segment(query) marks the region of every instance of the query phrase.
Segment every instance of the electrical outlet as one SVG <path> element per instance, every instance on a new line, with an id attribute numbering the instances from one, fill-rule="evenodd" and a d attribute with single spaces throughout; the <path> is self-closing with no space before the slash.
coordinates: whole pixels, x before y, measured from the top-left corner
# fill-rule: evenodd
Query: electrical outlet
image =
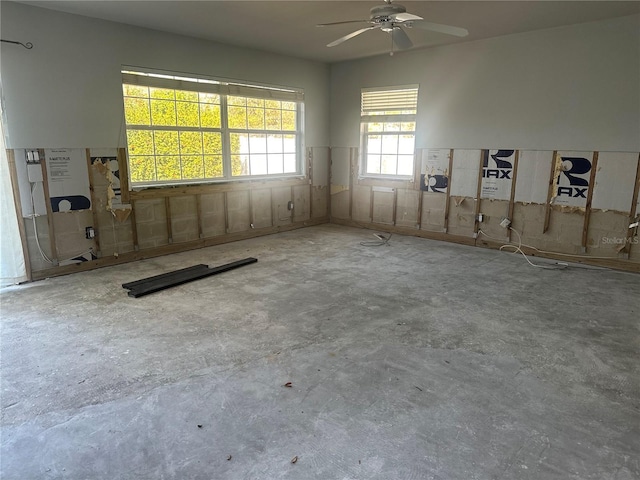
<path id="1" fill-rule="evenodd" d="M 287 205 L 288 210 L 290 211 L 294 209 L 294 205 L 293 201 L 289 201 Z"/>
<path id="2" fill-rule="evenodd" d="M 483 222 L 484 218 L 484 215 L 481 213 L 480 212 L 477 216 L 477 221 L 479 222 Z"/>
<path id="3" fill-rule="evenodd" d="M 89 226 L 90 227 L 86 227 L 85 231 L 85 235 L 86 239 L 91 239 L 95 238 L 95 231 L 93 227 Z"/>
<path id="4" fill-rule="evenodd" d="M 510 226 L 511 222 L 508 218 L 504 217 L 503 217 L 500 223 L 500 226 L 506 229 L 507 228 Z"/>

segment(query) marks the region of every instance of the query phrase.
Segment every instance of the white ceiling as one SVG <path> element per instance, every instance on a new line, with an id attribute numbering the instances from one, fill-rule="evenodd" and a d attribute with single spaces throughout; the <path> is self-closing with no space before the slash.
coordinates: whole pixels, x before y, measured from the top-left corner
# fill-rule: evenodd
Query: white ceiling
<path id="1" fill-rule="evenodd" d="M 143 0 L 92 0 L 76 1 L 41 0 L 37 1 L 19 1 L 26 4 L 229 44 L 257 49 L 324 62 L 337 62 L 387 53 L 390 49 L 390 36 L 382 31 L 369 31 L 334 48 L 327 48 L 326 44 L 367 24 L 355 24 L 315 27 L 319 23 L 368 18 L 370 7 L 382 4 L 382 0 L 337 1 L 333 0 L 279 1 L 260 0 L 256 1 L 237 0 L 233 1 Z M 400 1 L 409 12 L 420 16 L 429 21 L 463 27 L 470 32 L 468 37 L 460 38 L 423 30 L 413 29 L 407 31 L 416 48 L 422 48 L 605 19 L 640 13 L 640 1 L 481 1 Z"/>

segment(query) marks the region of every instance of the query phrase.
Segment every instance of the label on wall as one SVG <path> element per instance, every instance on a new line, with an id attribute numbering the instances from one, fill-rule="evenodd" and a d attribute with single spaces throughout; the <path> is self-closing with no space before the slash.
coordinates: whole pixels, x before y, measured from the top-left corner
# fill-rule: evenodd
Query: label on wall
<path id="1" fill-rule="evenodd" d="M 46 149 L 45 153 L 50 201 L 53 212 L 59 212 L 88 209 L 91 207 L 89 181 L 85 149 Z"/>
<path id="2" fill-rule="evenodd" d="M 557 152 L 554 164 L 555 173 L 552 199 L 551 204 L 580 207 L 582 208 L 586 207 L 592 163 L 593 152 Z"/>
<path id="3" fill-rule="evenodd" d="M 449 169 L 450 149 L 432 149 L 428 150 L 423 150 L 422 155 L 420 190 L 435 193 L 446 193 L 448 188 L 449 180 Z"/>
<path id="4" fill-rule="evenodd" d="M 524 203 L 545 204 L 547 200 L 550 173 L 553 163 L 553 151 L 530 151 L 522 150 L 519 152 L 518 173 L 516 181 L 515 201 Z"/>
<path id="5" fill-rule="evenodd" d="M 511 191 L 513 175 L 513 168 L 515 160 L 515 150 L 510 150 L 501 149 L 497 150 L 483 150 L 483 162 L 481 194 L 481 198 L 501 200 L 509 200 L 511 195 Z"/>

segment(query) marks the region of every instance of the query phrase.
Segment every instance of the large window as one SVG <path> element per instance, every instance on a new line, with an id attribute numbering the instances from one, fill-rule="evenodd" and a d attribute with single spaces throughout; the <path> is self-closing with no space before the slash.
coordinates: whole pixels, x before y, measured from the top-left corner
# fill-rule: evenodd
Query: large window
<path id="1" fill-rule="evenodd" d="M 414 171 L 415 134 L 418 86 L 407 86 L 379 89 L 363 89 L 361 97 L 361 134 L 362 174 L 366 176 L 379 177 L 411 177 Z"/>
<path id="2" fill-rule="evenodd" d="M 154 73 L 123 70 L 123 91 L 130 176 L 133 186 L 147 186 L 163 184 L 188 183 L 270 176 L 290 176 L 302 174 L 302 134 L 303 94 L 298 90 L 251 85 Z"/>

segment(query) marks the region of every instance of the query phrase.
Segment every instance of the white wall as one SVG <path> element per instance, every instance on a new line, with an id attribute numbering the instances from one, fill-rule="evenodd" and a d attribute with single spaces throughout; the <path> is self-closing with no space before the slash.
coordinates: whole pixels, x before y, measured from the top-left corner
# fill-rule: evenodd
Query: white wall
<path id="1" fill-rule="evenodd" d="M 435 48 L 400 53 L 333 65 L 331 83 L 331 145 L 339 147 L 358 147 L 360 88 L 367 87 L 412 84 L 420 84 L 416 148 L 516 148 L 538 150 L 552 149 L 640 152 L 640 15 L 551 29 Z"/>
<path id="2" fill-rule="evenodd" d="M 329 142 L 329 65 L 224 45 L 146 29 L 2 1 L 1 6 L 1 29 L 3 38 L 34 43 L 31 51 L 16 45 L 2 44 L 1 69 L 9 142 L 8 148 L 103 147 L 123 146 L 123 108 L 120 71 L 123 64 L 271 84 L 303 88 L 305 92 L 305 142 L 307 146 L 327 146 Z"/>

